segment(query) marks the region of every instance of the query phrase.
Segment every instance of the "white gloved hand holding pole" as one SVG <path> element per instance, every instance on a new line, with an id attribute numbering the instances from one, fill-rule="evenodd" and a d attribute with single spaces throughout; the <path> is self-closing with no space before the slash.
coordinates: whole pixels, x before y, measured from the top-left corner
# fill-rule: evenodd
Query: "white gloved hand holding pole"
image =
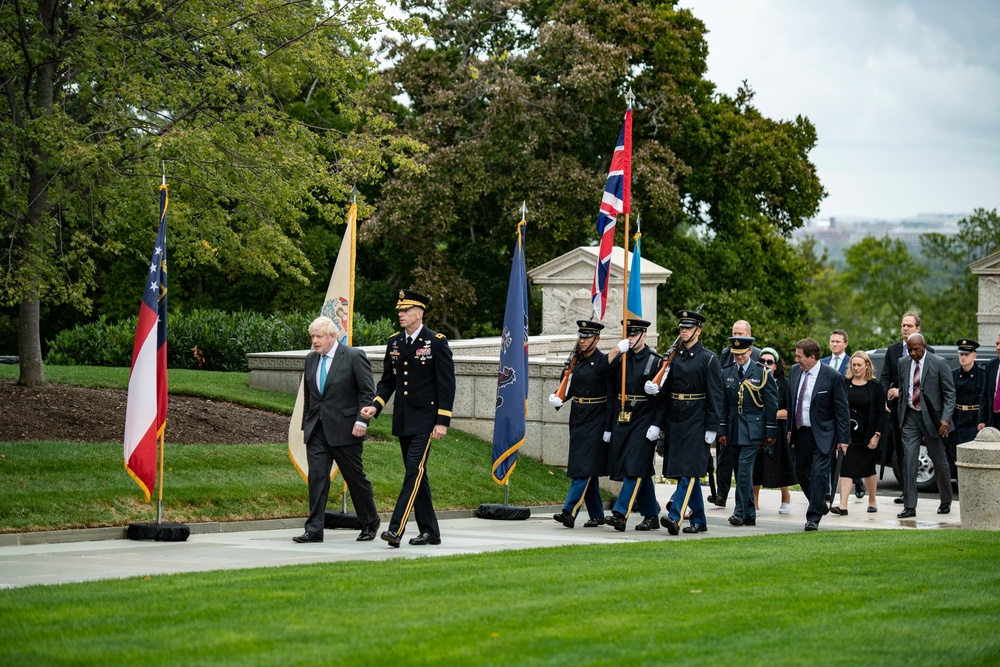
<path id="1" fill-rule="evenodd" d="M 557 408 L 561 407 L 563 405 L 563 401 L 555 394 L 550 394 L 548 401 L 552 407 Z"/>

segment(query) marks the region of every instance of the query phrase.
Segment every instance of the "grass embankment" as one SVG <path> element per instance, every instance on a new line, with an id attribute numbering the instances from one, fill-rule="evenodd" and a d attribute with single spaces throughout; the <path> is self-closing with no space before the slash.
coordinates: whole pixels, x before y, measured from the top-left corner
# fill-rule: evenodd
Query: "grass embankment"
<path id="1" fill-rule="evenodd" d="M 1000 665 L 1000 559 L 996 534 L 964 531 L 830 531 L 817 533 L 706 540 L 665 539 L 629 545 L 569 547 L 410 560 L 372 561 L 153 577 L 0 591 L 0 664 L 197 664 L 476 665 L 627 665 L 715 664 L 762 665 Z"/>
<path id="2" fill-rule="evenodd" d="M 156 503 L 145 503 L 137 486 L 123 469 L 122 443 L 84 444 L 44 441 L 22 443 L 0 442 L 0 533 L 120 525 L 156 520 Z M 308 515 L 307 487 L 288 459 L 287 444 L 171 446 L 168 440 L 165 456 L 164 520 L 175 522 L 224 521 L 296 517 Z M 436 508 L 473 508 L 482 503 L 503 502 L 503 489 L 490 480 L 491 444 L 452 428 L 444 440 L 433 444 L 428 470 Z M 246 374 L 176 370 L 170 372 L 171 394 L 192 394 L 291 414 L 295 396 L 249 388 Z M 397 440 L 391 437 L 391 418 L 374 420 L 365 450 L 365 468 L 374 486 L 377 508 L 391 512 L 404 474 Z M 510 495 L 512 504 L 562 504 L 569 485 L 563 471 L 520 456 Z M 49 381 L 98 387 L 126 388 L 128 369 L 89 367 L 45 367 Z M 340 509 L 342 483 L 336 479 L 331 490 L 329 509 Z M 0 379 L 16 379 L 16 367 L 0 367 Z"/>

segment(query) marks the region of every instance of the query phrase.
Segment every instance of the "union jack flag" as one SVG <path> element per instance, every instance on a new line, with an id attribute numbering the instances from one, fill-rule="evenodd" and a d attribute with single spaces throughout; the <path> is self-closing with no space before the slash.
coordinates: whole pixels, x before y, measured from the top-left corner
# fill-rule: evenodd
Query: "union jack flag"
<path id="1" fill-rule="evenodd" d="M 610 266 L 617 214 L 629 214 L 631 181 L 631 149 L 632 109 L 630 105 L 626 111 L 623 126 L 614 151 L 597 221 L 597 231 L 600 237 L 599 254 L 592 289 L 592 301 L 595 314 L 598 320 L 603 320 L 606 310 L 610 281 Z"/>

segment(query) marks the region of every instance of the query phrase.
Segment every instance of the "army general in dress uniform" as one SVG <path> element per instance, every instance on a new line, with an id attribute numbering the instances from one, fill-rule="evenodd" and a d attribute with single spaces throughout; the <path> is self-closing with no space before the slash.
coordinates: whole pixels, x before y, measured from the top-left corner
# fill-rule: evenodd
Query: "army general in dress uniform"
<path id="1" fill-rule="evenodd" d="M 377 416 L 395 392 L 392 433 L 399 439 L 406 474 L 388 528 L 380 537 L 394 547 L 399 547 L 411 510 L 415 512 L 420 535 L 410 540 L 413 545 L 441 544 L 440 530 L 433 506 L 431 492 L 426 470 L 431 440 L 443 438 L 450 423 L 455 393 L 455 378 L 452 354 L 445 336 L 423 326 L 422 319 L 429 299 L 425 296 L 412 290 L 399 290 L 397 306 L 398 318 L 403 330 L 389 338 L 383 365 L 383 373 L 377 387 L 374 402 L 362 410 L 361 417 Z"/>

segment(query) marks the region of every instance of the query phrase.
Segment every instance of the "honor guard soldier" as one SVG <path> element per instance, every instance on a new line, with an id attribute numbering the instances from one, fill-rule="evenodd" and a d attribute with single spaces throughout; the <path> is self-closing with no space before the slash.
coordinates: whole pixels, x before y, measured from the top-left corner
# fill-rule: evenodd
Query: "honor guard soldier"
<path id="1" fill-rule="evenodd" d="M 396 307 L 402 331 L 389 338 L 383 364 L 383 373 L 377 387 L 374 402 L 362 410 L 361 417 L 377 416 L 394 393 L 392 434 L 399 439 L 405 470 L 403 485 L 396 502 L 388 530 L 382 532 L 381 538 L 398 549 L 411 510 L 415 512 L 420 535 L 410 540 L 411 545 L 441 544 L 440 532 L 432 501 L 431 491 L 426 472 L 431 440 L 443 438 L 450 423 L 455 393 L 455 378 L 452 354 L 446 337 L 423 326 L 422 319 L 429 299 L 425 296 L 412 290 L 400 290 Z"/>
<path id="2" fill-rule="evenodd" d="M 660 388 L 652 380 L 660 367 L 661 357 L 646 346 L 648 321 L 628 318 L 626 328 L 628 338 L 621 341 L 608 355 L 610 370 L 608 377 L 609 395 L 617 397 L 609 411 L 608 427 L 604 434 L 605 441 L 610 443 L 609 475 L 612 480 L 621 480 L 623 484 L 612 513 L 605 521 L 619 531 L 624 531 L 629 513 L 634 503 L 645 518 L 635 529 L 642 531 L 658 529 L 659 504 L 656 499 L 653 483 L 653 456 L 663 417 L 660 401 L 656 398 Z M 621 371 L 622 355 L 625 355 L 626 370 L 624 404 L 622 400 Z"/>
<path id="3" fill-rule="evenodd" d="M 701 326 L 707 319 L 696 311 L 681 310 L 676 313 L 681 340 L 666 378 L 663 389 L 668 429 L 669 454 L 664 467 L 664 476 L 679 480 L 669 506 L 668 515 L 660 521 L 671 535 L 677 535 L 685 498 L 691 511 L 691 524 L 683 528 L 684 533 L 707 532 L 707 522 L 699 479 L 707 468 L 711 444 L 714 440 L 722 418 L 723 384 L 718 357 L 700 343 Z"/>
<path id="4" fill-rule="evenodd" d="M 728 522 L 736 526 L 756 526 L 756 509 L 753 502 L 753 471 L 758 449 L 763 446 L 772 446 L 776 443 L 778 394 L 776 381 L 760 362 L 751 359 L 752 344 L 755 339 L 751 336 L 734 336 L 729 339 L 733 362 L 723 370 L 724 395 L 722 415 L 718 436 L 718 448 L 733 449 L 736 453 L 737 469 L 735 508 Z"/>
<path id="5" fill-rule="evenodd" d="M 954 464 L 956 460 L 956 445 L 974 440 L 978 432 L 980 399 L 985 385 L 987 372 L 976 363 L 978 342 L 970 339 L 961 339 L 956 342 L 959 358 L 959 367 L 952 372 L 956 390 L 956 406 L 953 415 L 954 430 L 950 434 L 947 443 L 949 463 Z"/>
<path id="6" fill-rule="evenodd" d="M 599 477 L 607 474 L 608 444 L 603 441 L 603 434 L 611 405 L 608 396 L 607 380 L 610 368 L 605 354 L 597 349 L 603 324 L 584 320 L 577 321 L 579 338 L 564 379 L 565 390 L 562 383 L 558 391 L 549 396 L 549 402 L 557 410 L 566 402 L 572 401 L 569 422 L 569 449 L 567 474 L 572 480 L 562 512 L 553 516 L 554 520 L 572 529 L 581 506 L 585 502 L 589 518 L 583 527 L 596 527 L 605 523 L 605 515 L 600 494 Z"/>

